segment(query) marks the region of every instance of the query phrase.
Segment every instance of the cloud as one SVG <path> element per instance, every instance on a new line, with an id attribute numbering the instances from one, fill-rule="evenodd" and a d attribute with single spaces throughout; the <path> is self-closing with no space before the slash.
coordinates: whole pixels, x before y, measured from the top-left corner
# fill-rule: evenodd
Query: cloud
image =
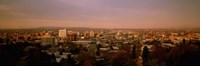
<path id="1" fill-rule="evenodd" d="M 9 7 L 6 5 L 4 5 L 0 4 L 0 10 L 6 11 L 10 11 L 11 10 L 10 7 Z"/>
<path id="2" fill-rule="evenodd" d="M 27 14 L 20 12 L 17 11 L 14 7 L 7 5 L 0 4 L 0 14 L 5 14 L 0 16 L 3 17 L 5 16 L 6 18 L 8 16 L 13 18 L 9 18 L 7 19 L 18 18 L 22 17 L 23 18 L 29 16 Z M 3 19 L 5 19 L 4 17 Z M 0 17 L 0 19 L 1 19 L 1 18 Z"/>
<path id="3" fill-rule="evenodd" d="M 198 1 L 191 1 L 185 0 L 181 1 L 173 0 L 150 0 L 146 1 L 140 0 L 90 0 L 14 0 L 16 1 L 10 0 L 1 0 L 0 3 L 0 17 L 1 23 L 0 27 L 4 22 L 4 26 L 8 21 L 11 24 L 23 23 L 28 25 L 30 26 L 23 26 L 26 27 L 31 27 L 31 23 L 33 25 L 32 27 L 37 25 L 40 26 L 44 25 L 51 26 L 55 25 L 56 26 L 71 26 L 76 27 L 74 26 L 89 27 L 112 27 L 110 28 L 119 27 L 125 27 L 132 28 L 136 27 L 140 28 L 153 27 L 163 27 L 176 26 L 183 27 L 186 25 L 195 25 L 192 23 L 198 24 L 200 11 L 199 5 L 200 6 Z"/>

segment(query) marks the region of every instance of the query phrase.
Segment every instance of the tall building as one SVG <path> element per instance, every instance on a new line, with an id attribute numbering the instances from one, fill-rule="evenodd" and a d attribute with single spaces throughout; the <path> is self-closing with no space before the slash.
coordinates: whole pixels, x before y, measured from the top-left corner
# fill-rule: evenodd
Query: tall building
<path id="1" fill-rule="evenodd" d="M 67 31 L 67 33 L 66 40 L 71 41 L 76 41 L 77 36 L 76 33 L 75 33 L 72 31 Z"/>
<path id="2" fill-rule="evenodd" d="M 95 35 L 94 31 L 90 31 L 90 37 L 95 37 Z"/>
<path id="3" fill-rule="evenodd" d="M 67 34 L 66 40 L 71 41 L 76 41 L 77 37 L 77 35 L 75 34 Z"/>
<path id="4" fill-rule="evenodd" d="M 84 32 L 83 31 L 83 36 L 86 37 L 88 37 L 88 31 Z"/>
<path id="5" fill-rule="evenodd" d="M 62 38 L 66 37 L 67 34 L 65 33 L 67 32 L 66 29 L 61 29 L 63 30 L 59 30 L 59 37 L 63 37 Z"/>

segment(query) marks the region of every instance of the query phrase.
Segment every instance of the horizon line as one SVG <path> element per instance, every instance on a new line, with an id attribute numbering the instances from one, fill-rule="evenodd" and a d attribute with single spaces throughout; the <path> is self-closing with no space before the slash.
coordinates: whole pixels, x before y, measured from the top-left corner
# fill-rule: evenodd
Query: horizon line
<path id="1" fill-rule="evenodd" d="M 65 27 L 51 26 L 44 26 L 46 27 L 42 26 L 44 27 L 34 27 L 20 28 L 0 28 L 1 30 L 4 29 L 2 30 L 6 29 L 4 30 L 9 29 L 7 30 L 12 29 L 33 29 L 46 28 L 82 28 L 95 29 L 200 29 L 200 28 L 172 28 L 174 27 L 168 28 L 107 28 L 93 27 Z"/>

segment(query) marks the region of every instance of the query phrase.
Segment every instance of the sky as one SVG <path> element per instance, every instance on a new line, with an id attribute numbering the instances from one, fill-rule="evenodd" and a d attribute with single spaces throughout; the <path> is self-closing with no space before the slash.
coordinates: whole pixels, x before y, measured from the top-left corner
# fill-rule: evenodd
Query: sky
<path id="1" fill-rule="evenodd" d="M 8 28 L 26 28 L 47 27 L 80 27 L 103 28 L 200 28 L 200 0 L 0 0 L 0 27 L 1 29 Z"/>

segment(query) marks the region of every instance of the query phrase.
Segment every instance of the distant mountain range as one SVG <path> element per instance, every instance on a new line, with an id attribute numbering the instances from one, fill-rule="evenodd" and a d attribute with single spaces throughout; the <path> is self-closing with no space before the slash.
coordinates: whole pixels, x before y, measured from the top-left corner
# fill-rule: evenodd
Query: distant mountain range
<path id="1" fill-rule="evenodd" d="M 57 31 L 61 29 L 65 29 L 71 31 L 80 31 L 78 32 L 87 31 L 108 31 L 111 29 L 99 28 L 95 28 L 81 27 L 39 27 L 37 28 L 27 28 L 13 29 L 0 29 L 0 32 L 11 32 L 9 31 L 14 32 L 23 32 L 28 31 L 26 32 L 38 31 L 36 32 L 43 31 L 49 31 L 47 30 L 53 31 Z"/>
<path id="2" fill-rule="evenodd" d="M 118 30 L 187 30 L 191 31 L 192 30 L 196 30 L 194 31 L 200 30 L 200 28 L 157 28 L 153 29 L 155 28 L 146 29 L 142 29 L 128 28 L 115 28 L 111 29 L 107 28 L 96 28 L 82 27 L 40 27 L 36 28 L 27 28 L 13 29 L 0 29 L 1 33 L 3 31 L 13 31 L 17 32 L 24 31 L 48 31 L 46 30 L 58 31 L 60 29 L 64 29 L 74 31 L 81 31 L 79 32 L 84 31 L 103 31 Z"/>

